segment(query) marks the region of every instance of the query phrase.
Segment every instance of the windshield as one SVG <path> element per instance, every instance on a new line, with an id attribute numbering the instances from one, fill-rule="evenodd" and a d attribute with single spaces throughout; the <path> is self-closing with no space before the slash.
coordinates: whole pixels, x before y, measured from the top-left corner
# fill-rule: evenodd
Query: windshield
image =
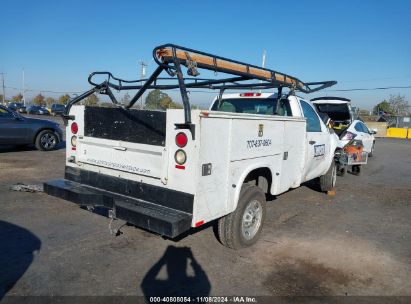
<path id="1" fill-rule="evenodd" d="M 221 100 L 220 105 L 216 102 L 214 104 L 212 110 L 217 111 L 228 112 L 241 113 L 258 114 L 269 115 L 273 115 L 276 109 L 277 99 L 273 98 L 264 98 L 266 99 L 258 98 L 233 98 L 231 99 L 225 99 Z"/>
<path id="2" fill-rule="evenodd" d="M 53 105 L 53 108 L 58 110 L 62 110 L 65 109 L 65 106 L 60 104 L 55 104 L 57 105 Z"/>

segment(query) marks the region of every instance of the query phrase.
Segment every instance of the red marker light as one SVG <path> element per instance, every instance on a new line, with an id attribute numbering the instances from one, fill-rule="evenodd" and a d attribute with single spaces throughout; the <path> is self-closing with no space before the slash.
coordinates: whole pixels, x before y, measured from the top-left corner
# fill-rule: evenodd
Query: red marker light
<path id="1" fill-rule="evenodd" d="M 177 146 L 181 148 L 185 147 L 188 141 L 188 139 L 185 133 L 181 132 L 177 134 L 175 139 L 176 143 Z"/>
<path id="2" fill-rule="evenodd" d="M 249 92 L 245 93 L 241 93 L 240 96 L 242 97 L 246 97 L 261 96 L 261 93 L 256 93 Z"/>
<path id="3" fill-rule="evenodd" d="M 76 122 L 73 122 L 71 125 L 71 131 L 73 134 L 77 134 L 78 130 L 78 126 Z"/>
<path id="4" fill-rule="evenodd" d="M 200 220 L 202 221 L 197 221 L 199 222 L 195 223 L 195 227 L 198 227 L 204 224 L 204 220 Z"/>

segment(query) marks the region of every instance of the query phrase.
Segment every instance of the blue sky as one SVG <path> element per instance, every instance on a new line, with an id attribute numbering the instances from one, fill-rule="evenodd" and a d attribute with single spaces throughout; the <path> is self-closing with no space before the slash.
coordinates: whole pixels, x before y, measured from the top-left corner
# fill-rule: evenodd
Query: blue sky
<path id="1" fill-rule="evenodd" d="M 140 75 L 138 63 L 141 59 L 149 63 L 148 72 L 155 68 L 155 64 L 151 59 L 152 48 L 160 44 L 170 42 L 255 64 L 260 66 L 263 48 L 267 51 L 266 66 L 275 70 L 293 75 L 304 81 L 337 80 L 339 84 L 333 89 L 370 88 L 385 86 L 411 86 L 411 1 L 220 1 L 79 1 L 38 1 L 4 0 L 2 4 L 0 27 L 2 31 L 0 54 L 0 72 L 5 72 L 6 87 L 21 87 L 21 74 L 24 66 L 27 86 L 31 90 L 70 91 L 80 91 L 88 89 L 87 77 L 90 72 L 98 70 L 107 70 L 123 78 L 139 79 Z M 366 109 L 392 94 L 404 94 L 411 102 L 411 89 L 394 89 L 381 91 L 341 92 L 326 91 L 309 97 L 328 94 L 352 98 L 354 104 Z M 207 104 L 213 94 L 197 93 L 192 95 L 193 103 Z M 6 95 L 18 94 L 16 89 L 6 88 Z M 29 91 L 28 95 L 35 95 L 39 91 Z M 173 96 L 178 102 L 178 95 L 173 92 Z M 54 96 L 59 94 L 43 93 Z"/>

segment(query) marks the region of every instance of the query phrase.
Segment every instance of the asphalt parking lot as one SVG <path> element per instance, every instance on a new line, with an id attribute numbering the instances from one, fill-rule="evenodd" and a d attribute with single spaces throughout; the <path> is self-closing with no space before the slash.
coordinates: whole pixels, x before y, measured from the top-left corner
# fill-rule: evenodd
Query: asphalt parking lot
<path id="1" fill-rule="evenodd" d="M 216 240 L 212 226 L 195 232 L 178 241 L 166 240 L 161 237 L 131 226 L 122 226 L 120 236 L 110 235 L 108 228 L 109 218 L 82 209 L 69 202 L 39 193 L 13 192 L 8 188 L 15 183 L 39 184 L 47 180 L 63 177 L 65 150 L 63 144 L 58 151 L 42 152 L 31 149 L 0 148 L 0 300 L 2 295 L 140 295 L 180 294 L 185 295 L 292 295 L 411 295 L 411 143 L 404 140 L 377 139 L 376 154 L 358 177 L 348 174 L 337 179 L 337 192 L 335 196 L 328 196 L 317 191 L 309 184 L 274 198 L 268 205 L 267 217 L 261 240 L 253 247 L 237 251 L 225 248 Z M 116 220 L 113 225 L 119 226 L 124 223 Z"/>

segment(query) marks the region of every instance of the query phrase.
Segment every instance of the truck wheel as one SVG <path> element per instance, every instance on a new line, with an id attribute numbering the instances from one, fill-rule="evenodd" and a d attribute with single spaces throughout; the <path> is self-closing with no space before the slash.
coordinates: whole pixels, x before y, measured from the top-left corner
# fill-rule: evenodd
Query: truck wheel
<path id="1" fill-rule="evenodd" d="M 346 171 L 345 167 L 343 167 L 339 165 L 337 165 L 337 169 L 336 174 L 338 176 L 344 176 Z"/>
<path id="2" fill-rule="evenodd" d="M 351 169 L 351 173 L 354 175 L 358 176 L 360 174 L 361 170 L 361 169 L 360 165 L 353 165 Z"/>
<path id="3" fill-rule="evenodd" d="M 375 142 L 374 142 L 371 149 L 370 153 L 368 153 L 369 158 L 370 157 L 373 157 L 374 156 L 375 146 Z"/>
<path id="4" fill-rule="evenodd" d="M 58 140 L 57 136 L 53 131 L 49 130 L 42 130 L 37 136 L 35 141 L 35 145 L 38 150 L 47 151 L 54 150 L 58 144 Z"/>
<path id="5" fill-rule="evenodd" d="M 242 187 L 239 200 L 238 205 L 235 211 L 220 219 L 218 223 L 218 235 L 221 243 L 229 248 L 236 249 L 247 247 L 255 243 L 258 239 L 261 233 L 266 211 L 265 209 L 266 205 L 265 195 L 262 189 L 256 186 L 246 184 Z"/>
<path id="6" fill-rule="evenodd" d="M 337 167 L 334 161 L 333 160 L 329 168 L 325 175 L 321 176 L 319 181 L 320 185 L 321 191 L 326 192 L 331 190 L 335 187 L 337 172 Z"/>

